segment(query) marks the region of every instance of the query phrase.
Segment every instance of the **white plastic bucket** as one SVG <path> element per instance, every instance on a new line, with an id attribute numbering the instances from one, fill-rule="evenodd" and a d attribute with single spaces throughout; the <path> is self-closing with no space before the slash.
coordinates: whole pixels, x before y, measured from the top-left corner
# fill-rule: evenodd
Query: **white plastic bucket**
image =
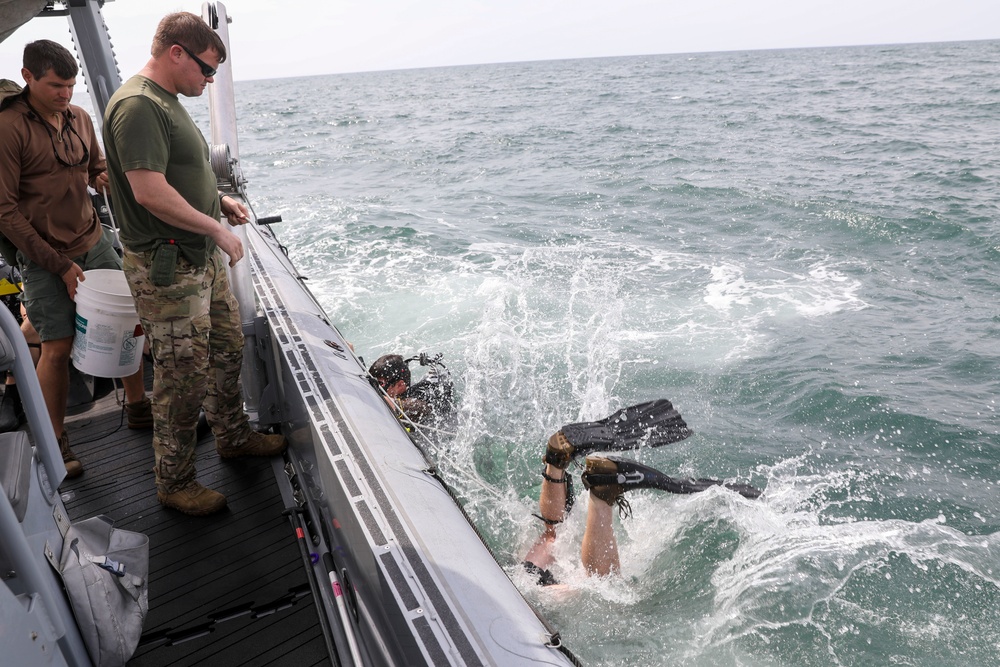
<path id="1" fill-rule="evenodd" d="M 98 377 L 117 378 L 129 376 L 138 371 L 142 360 L 144 335 L 124 273 L 120 270 L 97 269 L 84 272 L 85 279 L 77 284 L 76 301 L 75 333 L 72 351 L 73 365 L 82 372 Z"/>

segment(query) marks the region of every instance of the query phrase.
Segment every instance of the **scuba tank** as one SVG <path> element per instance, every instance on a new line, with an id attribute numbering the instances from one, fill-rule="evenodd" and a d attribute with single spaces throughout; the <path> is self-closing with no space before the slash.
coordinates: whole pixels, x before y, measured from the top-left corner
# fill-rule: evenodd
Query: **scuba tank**
<path id="1" fill-rule="evenodd" d="M 443 353 L 438 353 L 433 356 L 423 352 L 418 355 L 404 360 L 408 364 L 413 361 L 418 361 L 420 366 L 428 367 L 427 375 L 419 382 L 412 385 L 403 396 L 407 398 L 418 398 L 430 402 L 438 414 L 445 414 L 451 411 L 453 400 L 453 385 L 449 371 L 443 362 Z"/>

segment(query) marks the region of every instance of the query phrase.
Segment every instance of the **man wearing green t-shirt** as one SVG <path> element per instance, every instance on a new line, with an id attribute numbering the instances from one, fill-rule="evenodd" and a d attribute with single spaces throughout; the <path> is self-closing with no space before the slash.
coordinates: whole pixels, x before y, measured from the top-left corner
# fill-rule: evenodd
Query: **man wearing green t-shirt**
<path id="1" fill-rule="evenodd" d="M 150 339 L 154 365 L 154 446 L 158 502 L 193 516 L 213 513 L 226 507 L 225 496 L 198 483 L 194 466 L 199 412 L 203 408 L 213 432 L 220 457 L 280 454 L 286 446 L 283 436 L 254 433 L 244 412 L 239 381 L 243 344 L 238 305 L 230 290 L 223 252 L 233 266 L 245 253 L 239 238 L 219 221 L 223 214 L 232 225 L 247 222 L 247 210 L 233 198 L 219 197 L 205 140 L 177 97 L 200 96 L 227 55 L 221 39 L 197 16 L 184 12 L 167 15 L 158 25 L 148 63 L 113 95 L 107 107 L 103 131 L 113 198 L 121 225 L 121 239 L 125 249 L 124 266 L 143 326 Z"/>

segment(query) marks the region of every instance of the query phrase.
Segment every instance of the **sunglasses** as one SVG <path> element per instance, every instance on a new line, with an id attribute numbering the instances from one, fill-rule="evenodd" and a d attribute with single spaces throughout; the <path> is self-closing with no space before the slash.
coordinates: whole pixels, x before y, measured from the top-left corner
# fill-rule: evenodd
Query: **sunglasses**
<path id="1" fill-rule="evenodd" d="M 217 72 L 217 68 L 214 68 L 209 65 L 196 56 L 192 51 L 183 45 L 178 43 L 174 43 L 184 50 L 199 66 L 204 77 L 209 78 L 215 76 Z"/>
<path id="2" fill-rule="evenodd" d="M 48 133 L 56 159 L 60 164 L 66 167 L 73 168 L 89 163 L 90 158 L 89 149 L 75 129 L 71 124 L 67 123 L 68 137 L 66 144 L 66 152 L 68 157 L 73 148 L 73 138 L 74 134 L 82 146 L 82 156 L 79 161 L 73 162 L 63 159 L 59 154 L 52 132 L 49 128 L 47 123 L 43 121 L 42 123 Z"/>
<path id="3" fill-rule="evenodd" d="M 63 158 L 58 151 L 55 137 L 49 125 L 34 108 L 28 101 L 27 103 L 31 112 L 29 116 L 33 117 L 39 121 L 45 130 L 50 140 L 55 157 L 58 163 L 66 167 L 73 168 L 83 165 L 89 162 L 90 158 L 89 150 L 87 145 L 68 119 L 65 122 L 65 135 L 67 139 L 64 144 L 67 157 L 70 157 L 70 153 L 73 149 L 73 137 L 75 136 L 82 148 L 82 157 L 77 161 L 71 161 Z M 63 143 L 61 139 L 59 143 Z"/>

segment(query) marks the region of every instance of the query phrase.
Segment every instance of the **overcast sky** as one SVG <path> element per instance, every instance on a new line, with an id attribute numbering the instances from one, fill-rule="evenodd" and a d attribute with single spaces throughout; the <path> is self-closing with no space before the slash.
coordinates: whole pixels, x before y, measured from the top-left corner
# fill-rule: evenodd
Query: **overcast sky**
<path id="1" fill-rule="evenodd" d="M 992 39 L 1000 38 L 1000 0 L 641 0 L 230 0 L 225 3 L 233 20 L 230 26 L 233 70 L 236 80 L 467 64 L 608 56 L 800 47 Z M 200 13 L 202 3 L 188 0 L 109 0 L 103 10 L 124 79 L 133 74 L 145 63 L 156 24 L 165 13 L 182 10 Z M 25 42 L 44 37 L 71 45 L 65 17 L 33 21 L 0 45 L 0 77 L 19 80 L 21 51 Z"/>

